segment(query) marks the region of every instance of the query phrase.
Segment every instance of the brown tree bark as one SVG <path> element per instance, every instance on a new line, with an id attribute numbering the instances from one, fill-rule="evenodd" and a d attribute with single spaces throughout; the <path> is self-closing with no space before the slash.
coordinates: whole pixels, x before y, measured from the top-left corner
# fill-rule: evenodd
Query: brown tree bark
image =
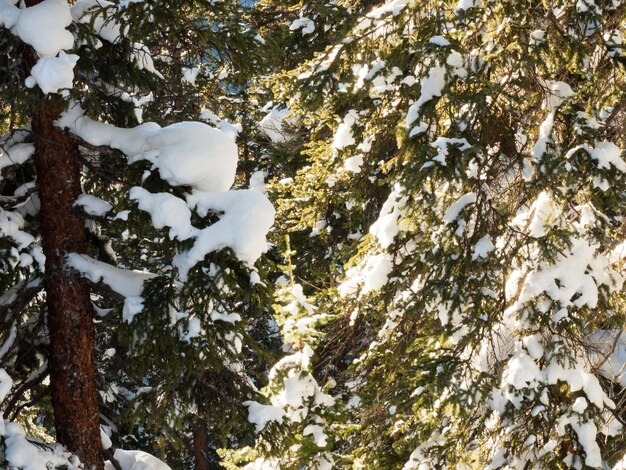
<path id="1" fill-rule="evenodd" d="M 87 468 L 103 469 L 96 381 L 93 310 L 90 300 L 89 289 L 85 281 L 72 277 L 64 266 L 66 254 L 72 252 L 85 252 L 87 247 L 84 222 L 73 205 L 80 192 L 80 163 L 77 146 L 68 135 L 54 125 L 65 104 L 58 94 L 41 98 L 34 111 L 32 127 L 36 150 L 35 155 L 38 191 L 41 204 L 41 227 L 43 251 L 46 257 L 46 271 L 45 282 L 50 343 L 50 384 L 54 413 L 57 440 L 78 455 Z"/>
<path id="2" fill-rule="evenodd" d="M 47 319 L 50 341 L 50 383 L 57 440 L 80 458 L 86 469 L 100 470 L 104 469 L 99 422 L 99 413 L 95 363 L 95 339 L 92 307 L 87 283 L 71 276 L 65 268 L 65 254 L 72 252 L 86 252 L 87 244 L 84 222 L 73 205 L 80 192 L 80 163 L 77 146 L 68 135 L 54 125 L 64 107 L 64 102 L 59 95 L 42 96 L 33 109 L 32 130 L 35 147 L 35 163 L 37 174 L 37 188 L 41 204 L 40 217 L 43 251 L 46 257 L 45 289 L 46 293 Z M 30 70 L 36 62 L 35 52 L 28 48 L 24 52 L 26 71 Z M 26 0 L 26 7 L 40 4 L 42 0 Z"/>
<path id="3" fill-rule="evenodd" d="M 206 425 L 200 418 L 196 417 L 193 422 L 192 429 L 193 437 L 195 470 L 211 470 L 210 462 L 207 454 L 209 446 L 209 442 L 208 433 Z"/>

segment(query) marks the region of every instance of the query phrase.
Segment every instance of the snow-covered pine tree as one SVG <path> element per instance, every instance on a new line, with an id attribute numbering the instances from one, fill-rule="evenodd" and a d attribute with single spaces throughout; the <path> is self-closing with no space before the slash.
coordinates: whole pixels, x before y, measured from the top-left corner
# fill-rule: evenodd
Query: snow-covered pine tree
<path id="1" fill-rule="evenodd" d="M 332 394 L 342 400 L 357 431 L 347 434 L 342 421 L 330 426 L 330 452 L 337 468 L 602 468 L 623 454 L 623 388 L 624 260 L 625 98 L 626 82 L 623 41 L 626 8 L 618 1 L 562 0 L 557 2 L 468 0 L 452 1 L 393 0 L 363 3 L 364 10 L 351 31 L 310 62 L 276 79 L 275 92 L 311 134 L 301 153 L 301 167 L 273 182 L 269 191 L 280 198 L 279 224 L 290 229 L 299 265 L 315 289 L 317 311 L 335 314 L 318 349 L 316 377 L 333 376 L 338 383 Z M 311 449 L 300 432 L 278 449 L 263 445 L 293 424 L 275 413 L 260 436 L 250 468 L 262 468 L 259 454 L 280 469 L 282 457 L 316 468 L 308 458 L 323 447 Z M 286 386 L 280 394 L 269 389 L 268 398 L 289 394 Z"/>
<path id="2" fill-rule="evenodd" d="M 333 252 L 333 242 L 342 242 L 345 237 L 326 238 L 324 217 L 309 220 L 318 214 L 312 214 L 306 205 L 293 206 L 299 198 L 318 197 L 315 189 L 309 193 L 311 185 L 316 186 L 316 182 L 308 181 L 303 184 L 289 184 L 299 171 L 310 164 L 309 153 L 315 151 L 306 147 L 312 145 L 311 134 L 318 132 L 319 116 L 301 111 L 301 98 L 318 101 L 317 106 L 324 100 L 326 90 L 323 83 L 312 83 L 314 90 L 306 88 L 303 95 L 293 86 L 294 74 L 300 73 L 295 68 L 315 56 L 330 59 L 321 67 L 326 67 L 333 60 L 328 55 L 327 46 L 339 41 L 354 24 L 363 6 L 356 2 L 317 1 L 288 3 L 265 0 L 257 4 L 252 15 L 256 26 L 273 48 L 267 67 L 274 72 L 270 77 L 257 82 L 253 89 L 262 108 L 257 112 L 258 122 L 258 135 L 254 135 L 258 152 L 255 160 L 257 167 L 272 184 L 267 187 L 275 204 L 284 205 L 277 216 L 286 218 L 277 224 L 291 226 L 290 239 L 297 238 L 291 247 L 306 250 L 307 257 L 296 256 L 297 261 L 294 266 L 297 282 L 315 280 L 316 284 L 320 282 L 321 276 L 332 274 L 335 264 L 324 257 L 327 244 Z M 333 197 L 321 197 L 328 203 L 327 209 L 329 214 L 334 212 Z M 284 248 L 285 239 L 282 233 L 277 233 L 274 243 Z M 308 227 L 316 224 L 315 237 L 311 237 Z M 302 214 L 303 225 L 294 221 L 294 213 L 298 219 Z"/>
<path id="3" fill-rule="evenodd" d="M 343 21 L 349 8 L 335 1 L 285 1 L 263 0 L 255 2 L 248 15 L 263 44 L 263 65 L 248 83 L 246 90 L 248 99 L 241 138 L 246 140 L 246 169 L 251 180 L 251 186 L 261 188 L 266 180 L 292 174 L 300 167 L 299 148 L 303 143 L 304 135 L 292 135 L 296 118 L 290 115 L 290 110 L 284 98 L 274 93 L 273 85 L 281 84 L 280 75 L 287 73 L 299 64 L 313 57 L 314 53 L 323 50 L 339 36 L 341 31 L 350 26 Z M 275 241 L 280 244 L 284 241 L 279 233 Z"/>
<path id="4" fill-rule="evenodd" d="M 285 274 L 277 279 L 275 317 L 280 329 L 284 355 L 273 366 L 268 374 L 269 382 L 262 391 L 264 398 L 263 402 L 253 400 L 247 401 L 249 421 L 255 425 L 258 436 L 253 446 L 247 446 L 234 450 L 222 450 L 223 464 L 228 469 L 240 468 L 239 464 L 246 464 L 245 468 L 276 470 L 283 469 L 310 468 L 320 470 L 331 470 L 336 463 L 331 452 L 337 432 L 347 426 L 342 421 L 341 409 L 334 397 L 327 393 L 329 387 L 334 387 L 334 380 L 327 380 L 324 386 L 314 376 L 314 348 L 321 337 L 317 327 L 325 323 L 329 315 L 319 312 L 304 294 L 303 286 L 295 282 L 292 257 L 295 253 L 290 250 L 287 242 L 286 265 L 282 266 Z"/>
<path id="5" fill-rule="evenodd" d="M 288 237 L 281 231 L 272 232 L 272 242 L 283 249 L 283 275 L 277 279 L 275 314 L 279 325 L 284 355 L 268 372 L 269 383 L 262 391 L 266 399 L 248 402 L 250 420 L 256 427 L 258 438 L 254 446 L 246 446 L 235 451 L 222 450 L 226 458 L 222 464 L 234 469 L 249 462 L 246 468 L 265 469 L 292 469 L 302 468 L 329 469 L 340 464 L 329 452 L 352 425 L 345 423 L 340 404 L 327 391 L 336 384 L 331 376 L 319 377 L 314 349 L 318 344 L 322 334 L 316 328 L 326 324 L 331 315 L 317 308 L 311 295 L 327 287 L 343 264 L 330 260 L 326 255 L 335 248 L 322 231 L 315 232 L 313 239 L 306 225 L 294 220 L 294 213 L 306 207 L 293 202 L 299 198 L 307 198 L 312 194 L 305 191 L 311 186 L 297 188 L 292 177 L 309 162 L 305 149 L 310 135 L 318 125 L 317 116 L 300 113 L 299 95 L 293 96 L 293 68 L 322 51 L 348 30 L 356 17 L 348 6 L 339 2 L 276 2 L 265 0 L 255 5 L 251 15 L 269 48 L 267 67 L 273 74 L 255 81 L 250 91 L 260 106 L 251 114 L 258 117 L 249 145 L 255 155 L 252 160 L 255 166 L 251 182 L 267 191 L 275 204 L 281 207 L 276 225 L 290 228 Z M 295 198 L 291 192 L 295 189 L 299 193 Z M 307 96 L 322 96 L 307 92 Z M 299 251 L 292 251 L 291 246 L 297 247 Z"/>
<path id="6" fill-rule="evenodd" d="M 237 164 L 236 127 L 216 117 L 230 113 L 241 77 L 253 67 L 260 39 L 244 21 L 238 1 L 123 1 L 83 0 L 72 4 L 61 0 L 47 0 L 20 5 L 4 0 L 0 4 L 0 21 L 3 46 L 1 103 L 5 136 L 0 159 L 2 202 L 0 226 L 2 254 L 2 388 L 7 421 L 0 429 L 3 463 L 20 468 L 33 462 L 72 466 L 66 458 L 28 444 L 18 420 L 46 439 L 55 413 L 56 439 L 92 467 L 102 468 L 99 418 L 117 446 L 176 451 L 179 465 L 189 466 L 194 458 L 191 434 L 196 439 L 195 468 L 209 468 L 208 446 L 238 436 L 242 400 L 253 395 L 254 383 L 249 375 L 257 367 L 255 329 L 263 324 L 265 287 L 253 264 L 266 249 L 265 235 L 273 221 L 273 207 L 262 194 L 248 190 L 231 191 Z M 129 469 L 140 454 L 116 450 L 117 463 Z M 47 376 L 52 387 L 52 408 L 48 399 Z M 53 328 L 52 317 L 69 323 Z M 214 107 L 203 114 L 198 102 Z M 184 120 L 191 118 L 203 118 L 212 124 Z M 96 325 L 95 355 L 92 317 Z"/>

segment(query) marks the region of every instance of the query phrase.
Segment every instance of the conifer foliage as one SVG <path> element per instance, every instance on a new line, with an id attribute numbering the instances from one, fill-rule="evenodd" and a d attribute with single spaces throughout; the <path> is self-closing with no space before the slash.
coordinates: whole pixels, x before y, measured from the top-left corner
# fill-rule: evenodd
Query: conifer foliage
<path id="1" fill-rule="evenodd" d="M 626 468 L 625 408 L 626 364 L 624 273 L 626 254 L 626 7 L 619 0 L 329 0 L 240 2 L 236 0 L 0 1 L 0 128 L 0 317 L 0 465 L 11 468 L 208 469 L 218 465 L 230 469 L 487 469 Z"/>
<path id="2" fill-rule="evenodd" d="M 15 468 L 76 468 L 79 460 L 87 468 L 133 468 L 143 462 L 151 468 L 167 468 L 154 457 L 135 449 L 149 450 L 182 467 L 207 468 L 216 457 L 211 450 L 246 432 L 246 426 L 235 426 L 244 410 L 240 403 L 254 393 L 253 373 L 262 349 L 253 339 L 256 328 L 263 326 L 265 287 L 253 263 L 267 250 L 265 236 L 273 222 L 274 208 L 263 194 L 249 189 L 231 190 L 236 178 L 238 127 L 217 117 L 231 112 L 227 104 L 217 110 L 219 100 L 234 100 L 244 72 L 254 69 L 258 36 L 243 22 L 238 2 L 124 2 L 47 0 L 19 5 L 7 0 L 0 3 L 3 40 L 11 54 L 3 59 L 3 109 L 7 114 L 7 137 L 3 140 L 0 225 L 2 249 L 2 387 L 6 420 L 0 428 L 0 465 Z M 45 441 L 52 441 L 43 428 L 79 458 L 25 438 L 24 425 Z M 47 376 L 53 399 L 48 397 Z"/>
<path id="3" fill-rule="evenodd" d="M 280 225 L 288 228 L 299 262 L 294 272 L 314 288 L 316 310 L 333 316 L 320 331 L 324 334 L 313 361 L 318 376 L 337 382 L 331 392 L 347 413 L 318 447 L 331 454 L 337 467 L 374 468 L 600 468 L 623 455 L 623 290 L 624 188 L 624 95 L 626 77 L 623 62 L 624 9 L 620 2 L 397 1 L 356 3 L 346 19 L 351 29 L 313 59 L 274 78 L 274 95 L 291 109 L 290 123 L 298 123 L 288 144 L 300 152 L 298 167 L 283 165 L 271 188 L 278 205 Z M 297 433 L 290 448 L 309 455 L 312 469 L 314 452 Z M 279 459 L 276 468 L 298 468 L 282 462 L 280 449 L 268 451 L 267 460 Z M 273 431 L 268 424 L 259 445 L 261 450 Z"/>

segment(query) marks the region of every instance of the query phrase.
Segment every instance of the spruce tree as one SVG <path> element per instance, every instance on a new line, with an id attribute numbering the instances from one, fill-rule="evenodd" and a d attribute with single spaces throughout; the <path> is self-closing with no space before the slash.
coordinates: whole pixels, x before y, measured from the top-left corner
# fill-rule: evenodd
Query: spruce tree
<path id="1" fill-rule="evenodd" d="M 623 277 L 624 157 L 624 94 L 623 39 L 624 9 L 618 2 L 448 1 L 429 2 L 398 0 L 358 4 L 344 20 L 352 29 L 307 63 L 275 76 L 273 94 L 292 110 L 298 166 L 286 166 L 269 188 L 279 207 L 279 225 L 288 228 L 299 272 L 315 296 L 316 313 L 328 315 L 316 356 L 310 360 L 318 380 L 333 378 L 337 385 L 330 391 L 346 415 L 331 425 L 325 445 L 311 446 L 301 431 L 276 448 L 266 444 L 287 435 L 293 422 L 274 410 L 262 428 L 250 468 L 258 468 L 262 459 L 278 468 L 314 467 L 316 452 L 330 452 L 337 468 L 601 468 L 623 454 L 621 340 L 624 317 Z M 267 393 L 271 407 L 278 392 L 270 387 Z"/>
<path id="2" fill-rule="evenodd" d="M 28 455 L 16 450 L 25 440 L 22 428 L 12 421 L 49 425 L 54 411 L 57 439 L 89 466 L 102 469 L 100 434 L 106 432 L 103 443 L 111 464 L 130 468 L 143 454 L 108 447 L 147 449 L 180 468 L 206 468 L 213 459 L 211 448 L 245 435 L 242 401 L 255 395 L 254 375 L 264 348 L 257 340 L 266 326 L 266 288 L 254 264 L 266 249 L 265 234 L 272 224 L 274 210 L 263 194 L 250 190 L 228 191 L 235 182 L 238 127 L 221 118 L 236 114 L 239 89 L 255 66 L 260 37 L 242 20 L 243 10 L 237 1 L 124 2 L 44 0 L 40 5 L 21 7 L 7 1 L 0 4 L 1 39 L 10 53 L 2 59 L 4 130 L 2 169 L 2 295 L 2 397 L 8 397 L 0 441 L 3 463 L 19 468 L 32 462 L 74 466 L 77 459 L 28 445 Z M 92 391 L 71 403 L 54 391 L 56 382 L 77 394 L 91 383 Z M 84 324 L 61 328 L 61 341 L 54 338 L 56 317 L 66 320 L 78 317 Z M 80 371 L 68 361 L 79 361 L 94 380 L 67 380 L 57 369 L 77 378 Z M 47 362 L 51 363 L 52 404 L 47 400 Z M 55 352 L 59 343 L 61 348 L 80 346 L 87 352 Z M 53 307 L 55 297 L 72 308 Z M 89 425 L 77 419 L 82 412 L 89 417 Z M 75 291 L 82 301 L 67 296 Z"/>

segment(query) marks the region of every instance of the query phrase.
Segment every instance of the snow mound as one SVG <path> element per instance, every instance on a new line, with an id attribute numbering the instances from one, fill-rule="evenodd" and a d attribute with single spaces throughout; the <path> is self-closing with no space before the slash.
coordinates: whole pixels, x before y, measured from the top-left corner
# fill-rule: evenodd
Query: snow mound
<path id="1" fill-rule="evenodd" d="M 133 128 L 119 128 L 109 124 L 92 120 L 85 116 L 79 106 L 75 105 L 65 112 L 57 122 L 58 127 L 66 128 L 90 144 L 99 146 L 106 145 L 119 150 L 129 157 L 129 163 L 145 160 L 151 162 L 162 178 L 173 186 L 186 185 L 201 191 L 226 191 L 233 185 L 237 164 L 237 146 L 225 133 L 206 124 L 198 122 L 181 122 L 162 128 L 157 123 L 145 123 Z"/>
<path id="2" fill-rule="evenodd" d="M 156 277 L 154 274 L 145 272 L 120 269 L 103 262 L 94 259 L 86 255 L 76 253 L 72 253 L 67 256 L 66 262 L 67 266 L 79 271 L 81 274 L 92 282 L 97 283 L 102 282 L 107 285 L 116 293 L 124 297 L 137 297 L 141 295 L 144 281 Z"/>
<path id="3" fill-rule="evenodd" d="M 259 123 L 259 129 L 274 143 L 284 143 L 289 140 L 289 136 L 284 127 L 284 123 L 291 111 L 288 107 L 281 109 L 277 106 L 272 107 L 274 108 L 269 109 L 267 114 Z M 286 123 L 292 123 L 294 119 L 288 119 Z"/>
<path id="4" fill-rule="evenodd" d="M 274 221 L 275 210 L 265 195 L 257 190 L 229 191 L 234 182 L 237 164 L 238 152 L 236 144 L 229 134 L 201 122 L 182 122 L 162 128 L 157 123 L 145 123 L 133 128 L 119 128 L 107 123 L 98 122 L 86 117 L 79 105 L 74 104 L 56 121 L 57 126 L 68 129 L 92 145 L 112 147 L 127 155 L 129 164 L 146 159 L 162 178 L 172 186 L 188 186 L 193 188 L 186 201 L 169 193 L 151 193 L 139 186 L 131 188 L 129 196 L 144 211 L 151 215 L 153 226 L 158 229 L 168 227 L 170 237 L 180 240 L 195 239 L 191 249 L 181 252 L 174 258 L 173 263 L 178 269 L 181 280 L 185 280 L 188 272 L 208 254 L 224 248 L 231 248 L 240 260 L 251 265 L 268 249 L 266 236 Z M 110 285 L 103 275 L 109 272 L 105 268 L 94 270 L 94 266 L 82 262 L 74 267 L 96 282 L 100 280 Z M 211 212 L 220 219 L 206 228 L 196 228 L 191 224 L 192 211 L 205 218 Z M 135 288 L 133 296 L 122 293 L 130 306 L 130 298 L 140 296 Z M 73 256 L 69 263 L 79 262 Z"/>
<path id="5" fill-rule="evenodd" d="M 228 247 L 232 249 L 239 259 L 249 264 L 253 264 L 267 249 L 266 235 L 274 222 L 275 209 L 265 195 L 255 190 L 240 190 L 217 193 L 195 192 L 187 198 L 188 205 L 204 218 L 210 211 L 222 214 L 219 221 L 201 230 L 198 235 L 193 246 L 189 251 L 181 253 L 177 256 L 174 262 L 179 269 L 182 279 L 194 265 L 204 259 L 207 254 Z"/>
<path id="6" fill-rule="evenodd" d="M 80 207 L 89 215 L 100 217 L 104 216 L 113 209 L 113 206 L 109 203 L 93 195 L 89 194 L 80 194 L 74 204 L 74 206 Z"/>
<path id="7" fill-rule="evenodd" d="M 7 0 L 3 0 L 0 4 L 0 23 L 9 29 L 23 41 L 32 46 L 40 56 L 56 56 L 60 51 L 71 49 L 74 45 L 74 36 L 66 29 L 72 22 L 69 5 L 65 0 L 46 0 L 36 5 L 21 10 Z"/>
<path id="8" fill-rule="evenodd" d="M 14 5 L 15 1 L 7 0 L 0 0 L 0 25 L 8 29 L 25 43 L 31 45 L 39 56 L 41 57 L 32 69 L 32 76 L 26 80 L 26 85 L 31 88 L 38 84 L 44 93 L 55 93 L 62 89 L 71 88 L 73 79 L 73 68 L 79 57 L 62 51 L 74 48 L 74 35 L 66 29 L 72 22 L 69 5 L 65 0 L 46 0 L 36 5 L 26 8 L 19 8 Z"/>
<path id="9" fill-rule="evenodd" d="M 117 449 L 114 454 L 114 458 L 119 463 L 123 470 L 171 470 L 171 468 L 163 462 L 155 457 L 145 452 L 136 450 L 127 450 Z M 115 470 L 115 468 L 109 461 L 105 465 L 105 470 Z"/>

